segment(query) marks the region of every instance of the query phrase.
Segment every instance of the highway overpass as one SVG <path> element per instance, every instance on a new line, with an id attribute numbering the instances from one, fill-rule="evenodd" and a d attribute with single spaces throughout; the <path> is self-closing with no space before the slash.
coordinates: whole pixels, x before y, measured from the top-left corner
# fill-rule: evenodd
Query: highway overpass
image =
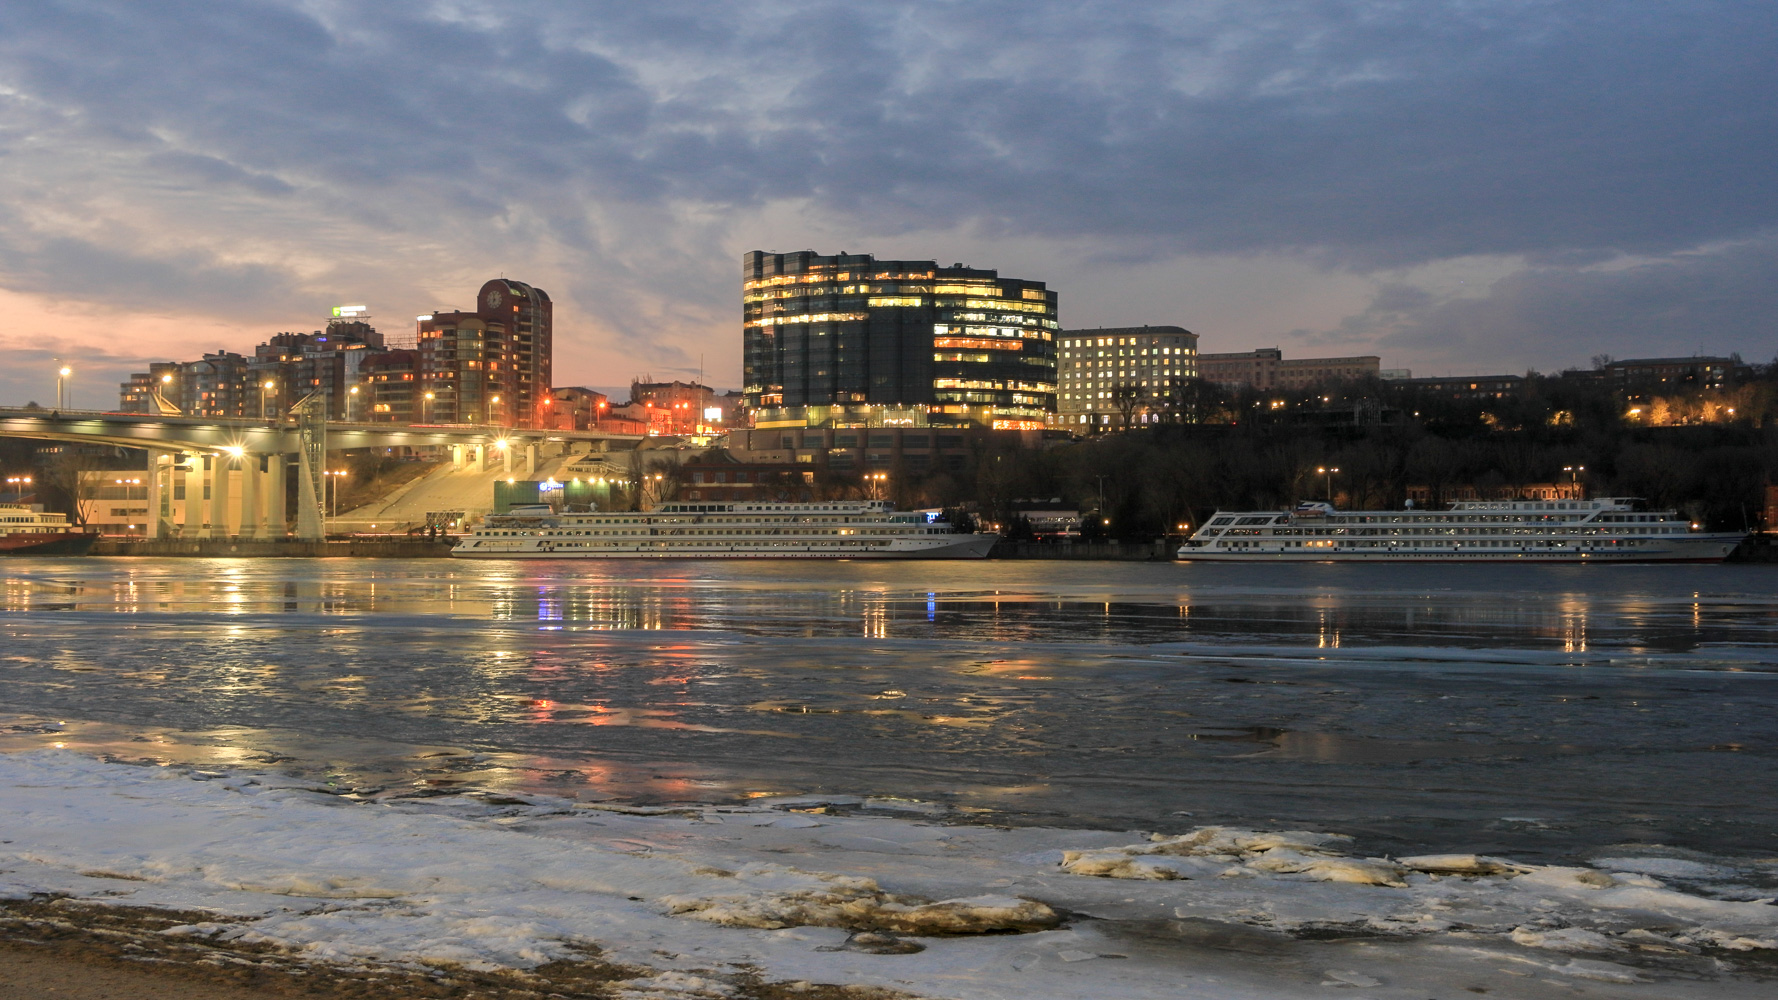
<path id="1" fill-rule="evenodd" d="M 181 503 L 186 537 L 278 538 L 287 535 L 287 478 L 293 468 L 297 479 L 296 537 L 316 541 L 324 535 L 321 511 L 326 454 L 331 451 L 390 448 L 426 449 L 451 455 L 456 466 L 487 470 L 499 463 L 507 473 L 536 472 L 539 446 L 553 442 L 603 442 L 633 445 L 643 437 L 597 431 L 534 430 L 474 425 L 408 425 L 327 421 L 319 400 L 311 396 L 280 418 L 261 420 L 45 409 L 40 407 L 0 407 L 0 437 L 108 445 L 145 450 L 149 505 L 148 538 L 167 535 L 174 503 Z"/>

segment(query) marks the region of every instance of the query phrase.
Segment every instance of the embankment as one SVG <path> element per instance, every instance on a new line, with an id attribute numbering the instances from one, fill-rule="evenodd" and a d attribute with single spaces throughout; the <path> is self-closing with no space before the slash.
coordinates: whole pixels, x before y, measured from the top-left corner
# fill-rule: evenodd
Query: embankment
<path id="1" fill-rule="evenodd" d="M 320 557 L 423 558 L 448 556 L 451 546 L 450 542 L 403 538 L 316 541 L 217 539 L 163 540 L 100 540 L 89 554 L 96 556 L 239 558 Z"/>

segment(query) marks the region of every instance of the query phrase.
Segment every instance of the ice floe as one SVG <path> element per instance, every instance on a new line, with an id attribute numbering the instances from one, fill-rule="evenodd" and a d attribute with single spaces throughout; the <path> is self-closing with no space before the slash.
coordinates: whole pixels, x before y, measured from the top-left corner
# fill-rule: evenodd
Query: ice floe
<path id="1" fill-rule="evenodd" d="M 611 989 L 624 998 L 731 997 L 756 978 L 792 983 L 838 983 L 954 1000 L 1091 996 L 1108 1000 L 1297 1000 L 1341 988 L 1363 996 L 1438 996 L 1471 986 L 1528 1000 L 1570 995 L 1564 982 L 1586 980 L 1627 998 L 1758 997 L 1766 985 L 1735 973 L 1740 957 L 1778 949 L 1778 905 L 1705 896 L 1668 882 L 1700 871 L 1618 855 L 1593 865 L 1543 866 L 1465 853 L 1373 858 L 1339 834 L 1209 827 L 1167 835 L 939 823 L 943 811 L 840 797 L 648 809 L 501 793 L 349 795 L 273 774 L 135 766 L 55 751 L 0 756 L 0 898 L 70 898 L 212 914 L 166 933 L 262 945 L 323 961 L 525 970 L 590 953 L 639 972 Z M 1697 858 L 1737 879 L 1753 870 L 1735 859 Z"/>

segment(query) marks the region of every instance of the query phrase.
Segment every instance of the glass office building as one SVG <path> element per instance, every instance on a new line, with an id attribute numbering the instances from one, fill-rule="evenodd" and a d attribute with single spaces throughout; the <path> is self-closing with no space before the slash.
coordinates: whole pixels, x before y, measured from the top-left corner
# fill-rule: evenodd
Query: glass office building
<path id="1" fill-rule="evenodd" d="M 880 261 L 869 255 L 749 252 L 743 258 L 744 397 L 758 427 L 833 424 L 916 425 L 976 424 L 1004 429 L 1041 429 L 1056 407 L 1057 297 L 1040 282 L 999 277 L 996 271 L 925 261 Z"/>

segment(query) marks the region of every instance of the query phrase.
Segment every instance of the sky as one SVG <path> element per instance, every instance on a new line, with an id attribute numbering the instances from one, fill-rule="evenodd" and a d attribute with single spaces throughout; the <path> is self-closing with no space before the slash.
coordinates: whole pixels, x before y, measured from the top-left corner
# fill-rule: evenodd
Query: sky
<path id="1" fill-rule="evenodd" d="M 57 359 L 74 367 L 70 406 L 115 406 L 116 382 L 148 362 L 251 347 L 276 331 L 318 329 L 333 305 L 365 303 L 385 333 L 410 334 L 415 314 L 469 305 L 480 282 L 504 274 L 546 289 L 556 301 L 556 385 L 615 386 L 644 375 L 737 385 L 741 350 L 739 257 L 749 249 L 859 253 L 987 267 L 1056 288 L 1064 327 L 1177 324 L 1199 333 L 1204 352 L 1280 346 L 1289 357 L 1376 353 L 1385 367 L 1439 375 L 1585 368 L 1591 358 L 1737 352 L 1767 362 L 1778 348 L 1778 5 L 1755 3 L 1530 0 L 930 1 L 555 0 L 34 0 L 0 5 L 0 389 L 0 403 L 54 400 Z"/>

